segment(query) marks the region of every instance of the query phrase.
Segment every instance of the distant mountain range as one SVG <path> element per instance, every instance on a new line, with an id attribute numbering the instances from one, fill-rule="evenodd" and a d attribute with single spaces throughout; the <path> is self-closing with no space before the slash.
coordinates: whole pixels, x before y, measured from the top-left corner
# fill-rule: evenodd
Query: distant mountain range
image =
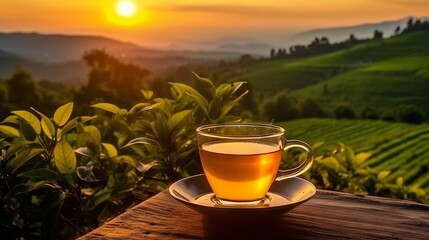
<path id="1" fill-rule="evenodd" d="M 209 61 L 223 59 L 235 59 L 246 53 L 257 56 L 268 55 L 271 49 L 276 47 L 267 43 L 249 42 L 232 38 L 227 41 L 218 41 L 218 45 L 207 50 L 178 50 L 174 49 L 168 50 L 153 49 L 140 46 L 134 43 L 121 41 L 101 36 L 28 33 L 0 33 L 0 78 L 4 79 L 12 74 L 14 68 L 20 66 L 30 71 L 38 81 L 42 79 L 70 84 L 84 82 L 87 70 L 82 58 L 84 52 L 93 49 L 104 49 L 110 54 L 153 70 L 157 70 L 187 63 Z M 317 29 L 297 34 L 285 40 L 285 45 L 281 48 L 299 44 L 308 44 L 316 37 L 328 37 L 331 42 L 342 41 L 348 38 L 352 33 L 358 38 L 371 37 L 375 30 L 383 31 L 386 37 L 392 35 L 397 26 L 404 26 L 409 17 L 395 21 L 389 21 L 378 23 L 355 26 L 324 29 Z M 201 49 L 202 45 L 194 44 Z"/>
<path id="2" fill-rule="evenodd" d="M 303 32 L 293 35 L 285 41 L 285 45 L 290 46 L 298 44 L 308 44 L 317 37 L 326 37 L 332 42 L 340 42 L 350 38 L 351 33 L 358 39 L 372 38 L 375 30 L 383 32 L 384 37 L 389 37 L 393 35 L 395 31 L 398 26 L 402 29 L 406 26 L 406 22 L 411 18 L 416 19 L 415 17 L 408 17 L 393 21 L 386 21 L 378 23 L 372 23 L 352 26 L 329 28 L 316 29 Z M 429 17 L 418 18 L 418 19 L 425 20 L 429 20 Z"/>

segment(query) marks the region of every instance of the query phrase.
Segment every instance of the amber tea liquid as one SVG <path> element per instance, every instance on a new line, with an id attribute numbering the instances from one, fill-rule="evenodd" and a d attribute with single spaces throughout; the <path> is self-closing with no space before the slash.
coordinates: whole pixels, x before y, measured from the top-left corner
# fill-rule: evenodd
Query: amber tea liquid
<path id="1" fill-rule="evenodd" d="M 275 178 L 277 174 L 281 159 L 282 152 L 280 146 L 275 144 L 255 142 L 241 142 L 214 142 L 203 144 L 199 150 L 204 171 L 207 178 L 217 198 L 226 200 L 237 201 L 252 201 L 264 198 L 264 197 Z"/>

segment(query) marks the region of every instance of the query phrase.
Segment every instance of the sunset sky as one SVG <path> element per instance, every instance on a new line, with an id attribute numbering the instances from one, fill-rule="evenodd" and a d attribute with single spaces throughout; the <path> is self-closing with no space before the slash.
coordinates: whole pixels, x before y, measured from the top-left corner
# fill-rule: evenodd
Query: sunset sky
<path id="1" fill-rule="evenodd" d="M 301 31 L 319 28 L 357 25 L 367 23 L 375 23 L 388 20 L 396 20 L 411 16 L 418 17 L 429 16 L 429 0 L 294 0 L 285 1 L 279 0 L 233 0 L 212 0 L 208 1 L 194 0 L 130 0 L 137 7 L 129 14 L 133 16 L 121 17 L 115 9 L 117 0 L 6 0 L 0 2 L 0 32 L 32 32 L 100 35 L 133 42 L 145 46 L 165 47 L 188 42 L 208 41 L 223 38 L 236 38 L 272 42 L 280 41 L 290 35 Z"/>

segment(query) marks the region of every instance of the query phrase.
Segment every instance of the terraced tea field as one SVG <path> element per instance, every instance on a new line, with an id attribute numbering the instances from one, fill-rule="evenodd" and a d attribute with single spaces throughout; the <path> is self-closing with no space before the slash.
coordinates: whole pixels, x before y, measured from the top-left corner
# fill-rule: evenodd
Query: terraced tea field
<path id="1" fill-rule="evenodd" d="M 312 144 L 319 142 L 324 142 L 324 147 L 318 151 L 325 151 L 336 146 L 340 142 L 350 146 L 356 153 L 363 152 L 369 152 L 372 154 L 370 158 L 366 160 L 365 164 L 378 171 L 387 170 L 391 170 L 391 173 L 386 180 L 394 182 L 398 177 L 403 176 L 406 184 L 423 188 L 429 188 L 429 124 L 412 125 L 410 124 L 368 120 L 346 120 L 324 119 L 302 119 L 279 124 L 286 128 L 286 135 L 288 139 L 299 139 Z"/>

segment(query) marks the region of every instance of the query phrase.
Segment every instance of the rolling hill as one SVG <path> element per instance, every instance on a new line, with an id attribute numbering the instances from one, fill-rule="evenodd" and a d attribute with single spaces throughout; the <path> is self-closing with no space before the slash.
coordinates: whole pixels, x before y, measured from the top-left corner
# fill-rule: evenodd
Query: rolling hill
<path id="1" fill-rule="evenodd" d="M 255 93 L 261 96 L 270 96 L 277 92 L 287 89 L 296 97 L 310 97 L 321 104 L 323 108 L 329 110 L 341 103 L 348 105 L 357 110 L 361 110 L 365 108 L 384 109 L 394 107 L 400 104 L 407 104 L 415 106 L 429 116 L 429 76 L 429 48 L 427 44 L 429 37 L 429 30 L 403 34 L 386 39 L 367 42 L 345 49 L 330 53 L 312 57 L 288 59 L 265 61 L 261 61 L 246 67 L 246 72 L 230 78 L 243 79 L 251 83 Z"/>

